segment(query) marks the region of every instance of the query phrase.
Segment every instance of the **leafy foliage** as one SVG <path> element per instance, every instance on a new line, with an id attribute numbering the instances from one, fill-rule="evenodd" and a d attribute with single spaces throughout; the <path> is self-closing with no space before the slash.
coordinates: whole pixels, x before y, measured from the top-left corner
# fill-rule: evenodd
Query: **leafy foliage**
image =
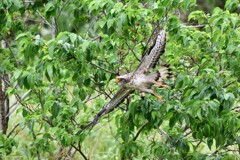
<path id="1" fill-rule="evenodd" d="M 215 159 L 226 158 L 233 159 L 239 156 L 240 136 L 239 106 L 240 84 L 240 17 L 236 12 L 238 1 L 234 0 L 227 0 L 224 9 L 216 8 L 208 15 L 204 11 L 196 10 L 189 14 L 187 26 L 178 18 L 179 8 L 185 12 L 190 9 L 194 10 L 196 0 L 122 1 L 107 0 L 37 1 L 4 0 L 0 5 L 0 22 L 1 40 L 8 45 L 0 49 L 0 75 L 7 73 L 10 77 L 7 93 L 16 109 L 10 116 L 10 128 L 15 130 L 8 136 L 0 135 L 0 157 L 4 158 L 19 155 L 26 159 L 56 158 L 71 157 L 88 159 L 125 159 Z M 91 130 L 86 130 L 78 136 L 77 132 L 92 119 L 95 115 L 109 100 L 119 88 L 111 80 L 120 73 L 134 70 L 142 56 L 149 49 L 148 41 L 153 31 L 159 24 L 168 30 L 168 42 L 162 60 L 170 64 L 176 77 L 167 83 L 172 89 L 155 89 L 164 97 L 165 103 L 160 102 L 150 95 L 146 95 L 143 101 L 137 91 L 114 112 L 100 120 L 99 124 Z"/>

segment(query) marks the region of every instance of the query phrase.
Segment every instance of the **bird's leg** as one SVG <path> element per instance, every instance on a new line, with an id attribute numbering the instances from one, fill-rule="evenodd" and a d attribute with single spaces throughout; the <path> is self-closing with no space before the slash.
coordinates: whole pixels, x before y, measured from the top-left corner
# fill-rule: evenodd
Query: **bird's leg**
<path id="1" fill-rule="evenodd" d="M 164 101 L 163 100 L 162 96 L 156 94 L 153 90 L 149 89 L 143 89 L 142 91 L 149 93 L 153 95 L 159 99 L 160 101 Z"/>
<path id="2" fill-rule="evenodd" d="M 141 92 L 140 95 L 143 100 L 145 96 L 145 93 L 143 92 Z"/>
<path id="3" fill-rule="evenodd" d="M 165 84 L 164 84 L 161 82 L 156 82 L 155 81 L 154 86 L 161 88 L 169 88 L 169 86 Z"/>

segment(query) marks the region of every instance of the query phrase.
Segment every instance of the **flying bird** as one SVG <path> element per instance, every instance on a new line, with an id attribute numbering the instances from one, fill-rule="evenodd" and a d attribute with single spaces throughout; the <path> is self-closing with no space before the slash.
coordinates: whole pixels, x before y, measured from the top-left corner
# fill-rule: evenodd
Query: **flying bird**
<path id="1" fill-rule="evenodd" d="M 170 70 L 168 67 L 168 65 L 162 65 L 160 69 L 152 73 L 145 73 L 144 71 L 139 73 L 139 74 L 130 73 L 123 75 L 119 76 L 114 80 L 122 86 L 128 88 L 141 91 L 142 92 L 146 92 L 151 94 L 155 96 L 160 100 L 162 100 L 162 96 L 157 95 L 151 88 L 153 85 L 158 87 L 167 88 L 168 86 L 164 84 L 163 85 L 163 80 L 168 78 L 169 76 L 170 78 Z"/>
<path id="2" fill-rule="evenodd" d="M 165 87 L 163 88 L 169 87 L 163 83 L 163 80 L 168 78 L 170 75 L 170 70 L 167 65 L 163 65 L 156 71 L 151 73 L 149 69 L 155 68 L 160 57 L 164 52 L 165 51 L 166 39 L 166 31 L 165 29 L 161 29 L 154 38 L 155 42 L 152 47 L 147 54 L 145 54 L 137 68 L 134 72 L 126 74 L 116 77 L 115 81 L 122 86 L 121 87 L 121 88 L 115 95 L 102 109 L 95 117 L 93 121 L 83 128 L 84 129 L 88 128 L 90 126 L 94 126 L 102 115 L 107 114 L 113 110 L 115 108 L 121 103 L 123 102 L 126 97 L 127 97 L 136 90 L 138 90 L 145 93 L 149 93 L 153 95 L 159 99 L 159 100 L 163 100 L 161 96 L 156 94 L 151 88 L 153 85 L 159 87 Z"/>
<path id="3" fill-rule="evenodd" d="M 123 101 L 128 95 L 132 93 L 136 90 L 143 92 L 149 93 L 155 96 L 159 99 L 162 100 L 161 96 L 156 94 L 151 88 L 154 85 L 158 87 L 164 87 L 164 88 L 168 87 L 167 85 L 163 84 L 163 80 L 169 77 L 170 75 L 168 65 L 164 65 L 159 69 L 156 71 L 152 73 L 150 73 L 150 69 L 155 68 L 160 57 L 164 52 L 165 51 L 166 39 L 166 31 L 165 29 L 161 29 L 157 34 L 154 45 L 148 53 L 142 59 L 136 70 L 134 72 L 126 74 L 119 76 L 114 80 L 121 85 L 121 89 L 117 92 L 115 96 L 111 99 L 109 103 L 104 106 L 103 110 L 105 110 L 104 113 L 108 113 L 111 111 Z"/>

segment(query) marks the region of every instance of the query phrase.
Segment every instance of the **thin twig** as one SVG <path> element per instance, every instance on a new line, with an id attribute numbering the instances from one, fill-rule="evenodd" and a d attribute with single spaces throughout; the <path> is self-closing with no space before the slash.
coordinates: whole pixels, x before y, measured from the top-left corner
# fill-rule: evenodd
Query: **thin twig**
<path id="1" fill-rule="evenodd" d="M 17 131 L 16 130 L 16 134 L 12 137 L 14 138 L 17 134 L 18 135 L 19 132 L 25 129 L 26 126 L 24 126 L 24 127 Z"/>
<path id="2" fill-rule="evenodd" d="M 140 62 L 141 61 L 137 56 L 134 50 L 131 48 L 127 42 L 126 40 L 126 44 L 133 54 L 134 56 L 137 60 L 138 61 Z"/>
<path id="3" fill-rule="evenodd" d="M 58 153 L 56 157 L 56 160 L 61 160 L 62 158 L 63 149 L 64 149 L 62 145 L 61 145 L 59 149 Z"/>
<path id="4" fill-rule="evenodd" d="M 77 151 L 76 149 L 75 149 L 70 156 L 72 159 L 74 157 Z"/>
<path id="5" fill-rule="evenodd" d="M 52 39 L 56 38 L 56 37 L 58 30 L 57 26 L 57 22 L 56 18 L 52 17 L 51 16 L 52 26 L 51 24 L 52 28 L 51 26 L 52 32 Z"/>
<path id="6" fill-rule="evenodd" d="M 9 138 L 15 130 L 20 124 L 19 122 L 18 124 L 14 126 L 10 132 L 8 133 L 7 138 Z"/>
<path id="7" fill-rule="evenodd" d="M 196 146 L 197 149 L 199 145 L 200 145 L 202 141 L 199 141 Z"/>
<path id="8" fill-rule="evenodd" d="M 160 128 L 159 127 L 159 132 L 164 135 L 168 138 L 170 138 L 170 137 L 165 131 Z"/>
<path id="9" fill-rule="evenodd" d="M 135 141 L 138 137 L 140 134 L 140 133 L 148 123 L 148 121 L 146 121 L 138 130 L 132 141 Z"/>
<path id="10" fill-rule="evenodd" d="M 237 81 L 231 81 L 233 82 L 229 82 L 229 83 L 224 85 L 223 88 L 225 88 L 236 82 Z"/>
<path id="11" fill-rule="evenodd" d="M 84 100 L 84 103 L 86 103 L 92 100 L 97 98 L 103 94 L 101 93 L 99 94 L 98 95 L 91 98 L 89 97 L 88 99 Z"/>
<path id="12" fill-rule="evenodd" d="M 37 9 L 36 11 L 38 14 L 44 21 L 51 29 L 53 27 L 46 19 Z"/>
<path id="13" fill-rule="evenodd" d="M 40 152 L 39 151 L 38 144 L 36 144 L 35 147 L 36 147 L 36 151 L 38 159 L 39 160 L 41 160 Z M 32 134 L 34 141 L 36 141 L 36 137 L 37 138 L 35 134 L 34 130 L 32 130 Z"/>
<path id="14" fill-rule="evenodd" d="M 81 151 L 81 149 L 72 144 L 72 147 L 76 149 L 82 156 L 85 160 L 88 160 L 84 153 Z"/>
<path id="15" fill-rule="evenodd" d="M 19 65 L 17 61 L 13 51 L 11 47 L 9 42 L 8 41 L 3 35 L 4 34 L 0 33 L 5 42 L 6 42 L 12 56 L 15 62 L 15 63 L 19 69 Z"/>
<path id="16" fill-rule="evenodd" d="M 56 18 L 58 20 L 59 17 L 62 11 L 66 5 L 66 4 L 70 2 L 70 0 L 68 0 L 65 2 L 64 3 L 59 12 Z"/>
<path id="17" fill-rule="evenodd" d="M 208 24 L 204 25 L 205 24 L 201 25 L 188 25 L 190 26 L 186 25 L 181 25 L 181 27 L 186 28 L 201 28 L 206 26 Z"/>
<path id="18" fill-rule="evenodd" d="M 110 71 L 106 69 L 95 64 L 91 62 L 88 63 L 100 69 L 112 74 L 117 75 L 117 73 Z"/>
<path id="19" fill-rule="evenodd" d="M 68 157 L 71 156 L 69 157 L 73 158 L 71 155 L 71 150 L 74 148 L 71 146 L 67 148 L 69 149 L 68 150 L 66 154 L 65 155 L 64 160 Z M 76 152 L 76 149 L 75 150 Z"/>
<path id="20" fill-rule="evenodd" d="M 23 105 L 24 107 L 24 105 L 20 102 L 24 100 L 31 91 L 30 89 L 28 92 L 26 92 L 21 98 L 19 95 L 15 94 L 15 95 L 17 98 L 17 102 L 15 102 L 16 104 L 19 103 Z M 14 107 L 11 111 L 12 112 L 10 112 L 5 116 L 8 117 L 16 110 L 18 106 Z"/>

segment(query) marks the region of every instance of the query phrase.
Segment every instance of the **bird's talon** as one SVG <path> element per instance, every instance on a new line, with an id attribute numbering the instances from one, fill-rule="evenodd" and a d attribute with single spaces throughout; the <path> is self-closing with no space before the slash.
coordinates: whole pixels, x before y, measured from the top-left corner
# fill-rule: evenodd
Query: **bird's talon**
<path id="1" fill-rule="evenodd" d="M 163 101 L 163 100 L 162 96 L 157 96 L 158 99 L 162 101 Z"/>
<path id="2" fill-rule="evenodd" d="M 167 85 L 161 85 L 162 88 L 169 88 L 169 86 Z"/>
<path id="3" fill-rule="evenodd" d="M 156 83 L 158 84 L 153 85 L 159 88 L 169 88 L 169 86 L 164 84 L 160 84 Z"/>

